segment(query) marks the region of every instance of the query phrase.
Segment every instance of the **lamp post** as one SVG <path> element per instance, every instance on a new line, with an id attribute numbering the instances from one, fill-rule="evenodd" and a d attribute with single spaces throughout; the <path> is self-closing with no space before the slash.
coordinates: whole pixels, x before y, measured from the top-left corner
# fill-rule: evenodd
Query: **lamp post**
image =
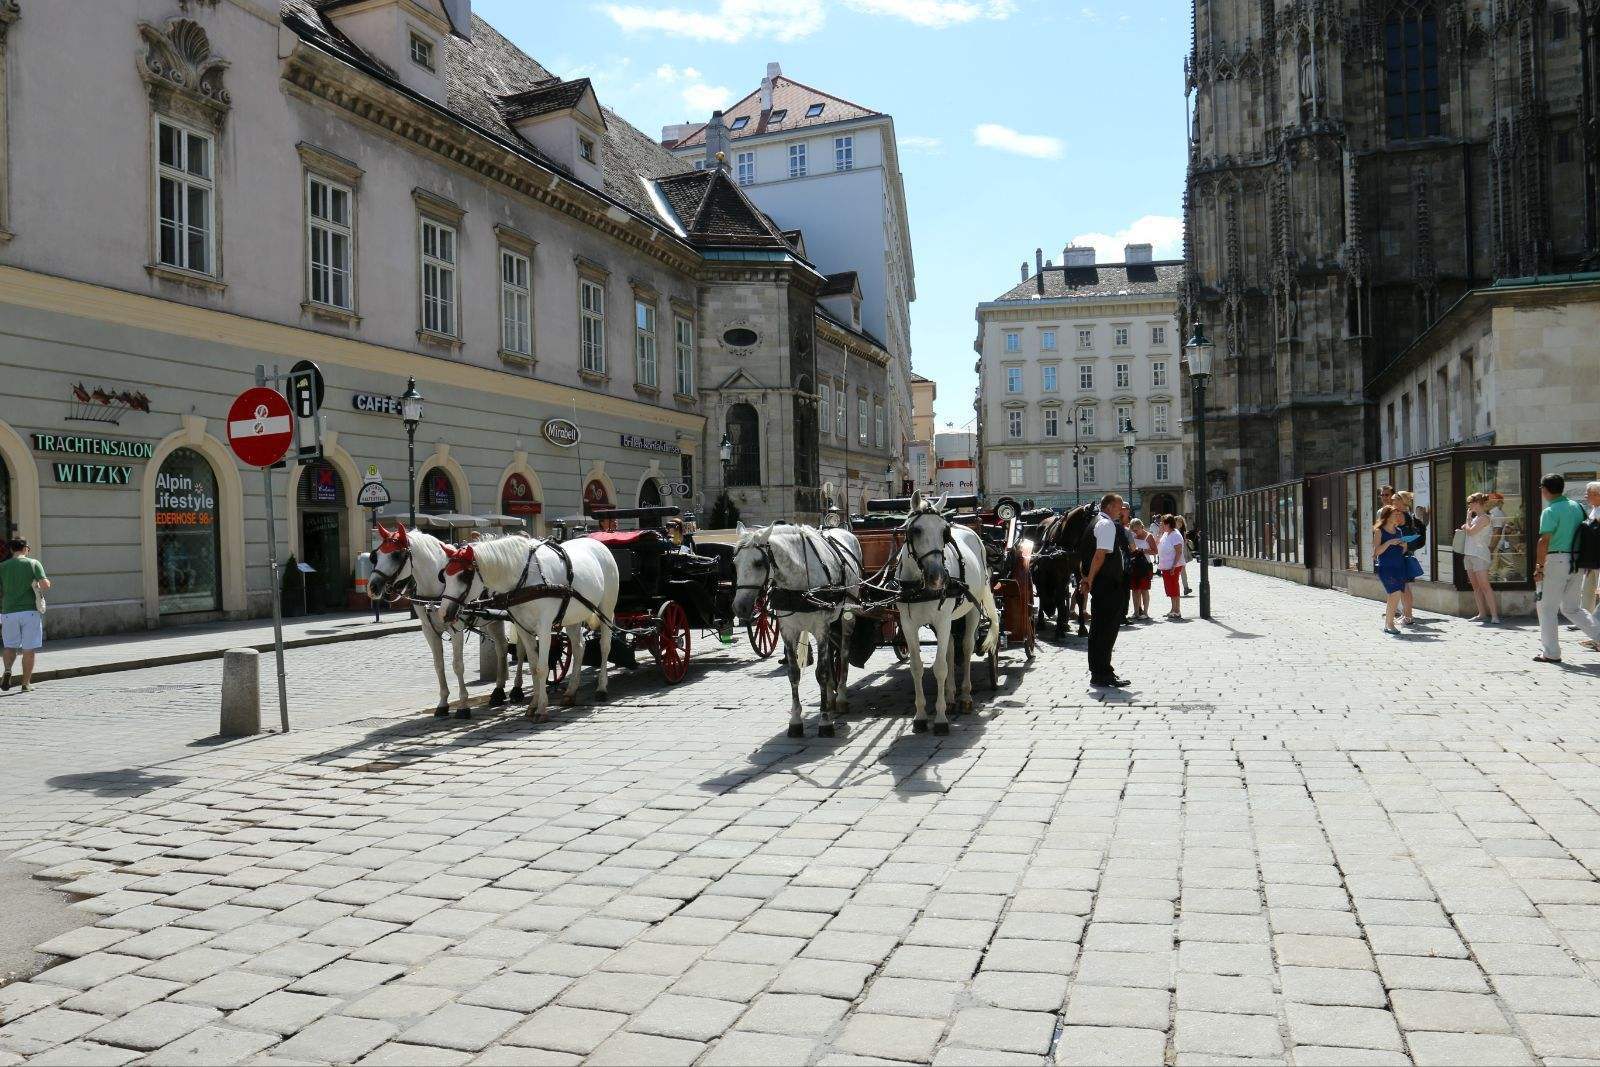
<path id="1" fill-rule="evenodd" d="M 1127 502 L 1131 515 L 1134 505 L 1134 480 L 1133 459 L 1137 441 L 1137 437 L 1130 419 L 1123 423 L 1122 441 L 1126 456 L 1128 487 L 1128 497 Z"/>
<path id="2" fill-rule="evenodd" d="M 1074 433 L 1074 442 L 1072 450 L 1072 457 L 1074 480 L 1074 495 L 1073 508 L 1078 507 L 1081 503 L 1080 457 L 1089 451 L 1089 447 L 1080 443 L 1079 434 L 1079 421 L 1076 409 L 1071 416 Z"/>
<path id="3" fill-rule="evenodd" d="M 1185 348 L 1194 390 L 1194 408 L 1196 419 L 1197 471 L 1195 536 L 1200 562 L 1199 599 L 1199 614 L 1201 618 L 1210 619 L 1208 489 L 1205 436 L 1206 408 L 1205 395 L 1206 383 L 1212 372 L 1214 347 L 1204 332 L 1204 323 L 1195 321 L 1192 335 Z"/>
<path id="4" fill-rule="evenodd" d="M 729 482 L 733 452 L 733 446 L 729 435 L 725 430 L 719 445 L 719 458 L 722 466 L 724 494 L 726 493 Z"/>
<path id="5" fill-rule="evenodd" d="M 416 499 L 417 495 L 415 455 L 415 435 L 423 416 L 423 398 L 417 390 L 414 376 L 409 378 L 406 390 L 400 398 L 402 419 L 406 429 L 408 444 L 409 523 L 414 528 L 416 523 Z"/>

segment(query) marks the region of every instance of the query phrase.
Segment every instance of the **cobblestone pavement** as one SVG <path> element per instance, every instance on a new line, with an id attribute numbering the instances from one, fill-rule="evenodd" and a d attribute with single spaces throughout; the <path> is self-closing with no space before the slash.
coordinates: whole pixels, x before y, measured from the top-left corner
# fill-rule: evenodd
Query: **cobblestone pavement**
<path id="1" fill-rule="evenodd" d="M 608 1063 L 1504 1063 L 1600 1061 L 1600 729 L 1593 723 L 1600 658 L 1569 647 L 1566 667 L 1534 670 L 1532 629 L 1487 630 L 1440 619 L 1399 640 L 1382 637 L 1377 605 L 1224 569 L 1216 580 L 1218 623 L 1150 624 L 1123 635 L 1117 663 L 1138 685 L 1127 696 L 1101 701 L 1084 690 L 1081 644 L 1045 648 L 1029 670 L 1010 652 L 1001 688 L 943 739 L 909 732 L 909 677 L 882 652 L 856 680 L 848 738 L 785 739 L 787 685 L 773 667 L 722 651 L 669 691 L 644 672 L 614 680 L 612 701 L 533 728 L 509 715 L 471 724 L 411 719 L 298 732 L 168 763 L 155 789 L 107 805 L 24 852 L 96 921 L 45 946 L 70 961 L 0 992 L 0 1060 L 129 1062 Z"/>

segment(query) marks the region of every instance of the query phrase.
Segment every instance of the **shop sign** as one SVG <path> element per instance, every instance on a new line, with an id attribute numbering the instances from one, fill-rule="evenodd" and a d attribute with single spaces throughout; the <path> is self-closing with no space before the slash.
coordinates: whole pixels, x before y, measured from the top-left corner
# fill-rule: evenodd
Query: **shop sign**
<path id="1" fill-rule="evenodd" d="M 34 450 L 38 452 L 101 456 L 139 460 L 148 460 L 154 457 L 154 444 L 147 442 L 87 435 L 40 433 L 33 433 L 31 437 Z"/>
<path id="2" fill-rule="evenodd" d="M 402 412 L 399 397 L 380 394 L 358 392 L 352 395 L 352 406 L 355 411 L 375 414 L 398 415 Z"/>
<path id="3" fill-rule="evenodd" d="M 156 526 L 161 527 L 211 527 L 216 523 L 217 503 L 213 489 L 189 472 L 179 470 L 171 472 L 163 469 L 156 478 Z"/>
<path id="4" fill-rule="evenodd" d="M 648 438 L 632 434 L 624 433 L 619 435 L 622 447 L 656 452 L 673 455 L 682 455 L 682 448 L 675 443 L 664 440 Z"/>
<path id="5" fill-rule="evenodd" d="M 132 466 L 89 463 L 77 463 L 57 462 L 52 464 L 56 480 L 59 484 L 125 486 L 131 484 Z"/>
<path id="6" fill-rule="evenodd" d="M 390 503 L 390 495 L 382 482 L 365 482 L 358 494 L 358 504 L 363 507 L 378 508 L 384 507 Z"/>
<path id="7" fill-rule="evenodd" d="M 586 485 L 583 494 L 583 499 L 586 513 L 591 513 L 596 510 L 610 509 L 612 505 L 605 484 L 597 479 L 593 479 Z"/>
<path id="8" fill-rule="evenodd" d="M 542 429 L 543 434 L 549 442 L 559 447 L 569 448 L 574 446 L 581 442 L 581 432 L 578 426 L 570 420 L 558 418 L 552 418 L 545 422 Z"/>
<path id="9" fill-rule="evenodd" d="M 308 502 L 316 504 L 337 504 L 339 494 L 336 473 L 330 465 L 318 464 L 311 467 L 308 473 L 309 479 L 307 490 Z"/>

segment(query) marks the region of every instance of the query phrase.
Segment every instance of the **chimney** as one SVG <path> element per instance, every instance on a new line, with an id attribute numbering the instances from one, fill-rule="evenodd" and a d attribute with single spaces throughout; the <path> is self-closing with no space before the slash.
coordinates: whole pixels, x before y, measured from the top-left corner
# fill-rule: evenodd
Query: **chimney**
<path id="1" fill-rule="evenodd" d="M 1029 278 L 1029 273 L 1027 265 L 1025 261 L 1023 261 L 1020 266 L 1020 281 L 1024 282 Z"/>
<path id="2" fill-rule="evenodd" d="M 1063 250 L 1063 266 L 1068 268 L 1077 267 L 1094 267 L 1096 260 L 1095 250 L 1092 246 L 1086 247 L 1070 245 Z"/>
<path id="3" fill-rule="evenodd" d="M 1153 245 L 1149 243 L 1125 244 L 1125 264 L 1148 264 L 1153 262 Z"/>
<path id="4" fill-rule="evenodd" d="M 768 62 L 766 69 L 766 74 L 761 84 L 761 108 L 764 113 L 771 110 L 773 106 L 773 91 L 775 79 L 781 75 L 781 65 L 777 62 Z"/>
<path id="5" fill-rule="evenodd" d="M 1043 267 L 1042 248 L 1036 248 L 1036 272 L 1035 276 L 1036 284 L 1036 294 L 1042 296 L 1044 292 L 1044 282 Z"/>
<path id="6" fill-rule="evenodd" d="M 721 110 L 715 110 L 705 132 L 705 170 L 710 171 L 727 168 L 726 160 L 729 142 L 728 133 Z"/>

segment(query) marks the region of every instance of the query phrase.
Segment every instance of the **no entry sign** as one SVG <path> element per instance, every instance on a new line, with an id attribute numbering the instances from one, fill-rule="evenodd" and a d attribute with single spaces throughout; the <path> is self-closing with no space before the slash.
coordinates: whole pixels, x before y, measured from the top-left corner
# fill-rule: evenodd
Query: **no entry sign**
<path id="1" fill-rule="evenodd" d="M 244 391 L 233 401 L 228 416 L 228 438 L 231 448 L 241 461 L 250 466 L 269 467 L 282 459 L 293 443 L 293 419 L 288 401 L 273 388 L 254 387 Z"/>

